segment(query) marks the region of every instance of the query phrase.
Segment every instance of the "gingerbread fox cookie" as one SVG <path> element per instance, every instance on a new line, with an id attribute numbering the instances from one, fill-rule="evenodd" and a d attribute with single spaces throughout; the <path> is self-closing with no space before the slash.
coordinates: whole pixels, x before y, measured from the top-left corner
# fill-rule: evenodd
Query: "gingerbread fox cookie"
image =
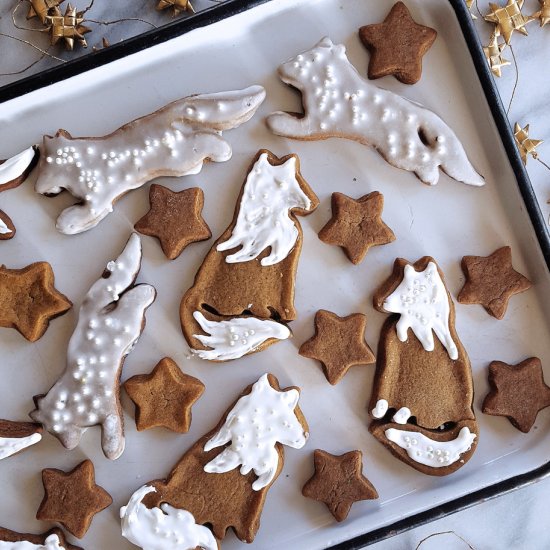
<path id="1" fill-rule="evenodd" d="M 8 240 L 14 237 L 16 232 L 16 229 L 10 217 L 4 212 L 0 209 L 0 240 Z"/>
<path id="2" fill-rule="evenodd" d="M 137 342 L 145 326 L 145 312 L 155 299 L 157 291 L 149 284 L 133 285 L 140 269 L 142 253 L 140 237 L 134 233 L 117 259 L 108 263 L 102 277 L 92 285 L 80 307 L 77 325 L 69 342 L 66 370 L 46 395 L 34 396 L 36 409 L 29 414 L 33 420 L 39 422 L 67 448 L 72 449 L 76 447 L 87 428 L 99 424 L 102 428 L 102 447 L 105 455 L 114 461 L 124 450 L 123 418 L 119 395 L 120 376 L 124 360 Z"/>
<path id="3" fill-rule="evenodd" d="M 469 358 L 456 333 L 454 304 L 445 286 L 443 275 L 432 257 L 424 257 L 412 264 L 400 258 L 395 261 L 393 273 L 374 295 L 374 306 L 379 311 L 392 313 L 382 328 L 377 357 L 377 363 L 372 395 L 369 408 L 373 419 L 369 428 L 372 434 L 403 462 L 424 473 L 431 475 L 446 475 L 462 467 L 471 457 L 477 444 L 478 428 L 472 407 L 473 397 L 473 385 Z"/>
<path id="4" fill-rule="evenodd" d="M 146 550 L 157 533 L 167 531 L 189 542 L 185 548 L 200 546 L 209 550 L 217 549 L 216 540 L 224 539 L 228 527 L 232 527 L 239 540 L 252 543 L 259 527 L 260 517 L 268 490 L 282 471 L 284 456 L 283 445 L 299 448 L 303 447 L 308 437 L 308 426 L 298 406 L 299 390 L 293 387 L 281 390 L 276 377 L 265 373 L 256 383 L 246 388 L 238 399 L 227 411 L 216 428 L 199 439 L 183 456 L 165 481 L 152 481 L 134 493 L 128 506 L 121 509 L 123 535 L 134 544 Z M 205 523 L 211 527 L 212 533 L 205 532 Z"/>
<path id="5" fill-rule="evenodd" d="M 266 150 L 261 150 L 255 157 L 238 199 L 233 221 L 211 248 L 196 275 L 193 286 L 184 295 L 180 308 L 182 331 L 191 349 L 202 359 L 221 361 L 231 360 L 265 348 L 278 340 L 289 338 L 291 332 L 285 324 L 295 318 L 294 299 L 295 276 L 301 249 L 302 231 L 296 216 L 309 214 L 318 206 L 318 198 L 300 174 L 299 159 L 295 154 L 279 158 Z"/>
<path id="6" fill-rule="evenodd" d="M 222 131 L 235 128 L 249 120 L 265 98 L 265 90 L 260 86 L 252 86 L 242 90 L 190 96 L 169 104 L 155 112 L 128 123 L 109 135 L 91 138 L 73 138 L 66 130 L 60 130 L 53 136 L 44 136 L 35 190 L 44 195 L 58 195 L 64 188 L 77 199 L 78 203 L 64 210 L 56 221 L 58 230 L 66 234 L 76 234 L 93 228 L 113 210 L 113 203 L 125 193 L 161 176 L 180 176 L 199 173 L 205 161 L 224 162 L 232 156 L 230 144 L 222 138 Z"/>
<path id="7" fill-rule="evenodd" d="M 315 140 L 339 137 L 350 139 L 375 148 L 390 165 L 415 173 L 420 180 L 426 184 L 435 185 L 439 178 L 439 168 L 452 178 L 460 182 L 476 186 L 484 185 L 484 181 L 471 164 L 458 138 L 442 119 L 429 110 L 394 93 L 380 88 L 361 77 L 348 60 L 343 45 L 336 45 L 328 38 L 323 38 L 317 45 L 279 66 L 279 75 L 283 82 L 300 90 L 305 112 L 303 116 L 280 112 L 273 113 L 267 119 L 267 124 L 271 131 L 280 136 L 303 140 Z"/>
<path id="8" fill-rule="evenodd" d="M 0 550 L 83 550 L 67 542 L 63 533 L 60 529 L 56 528 L 42 534 L 19 533 L 5 528 L 0 527 Z"/>

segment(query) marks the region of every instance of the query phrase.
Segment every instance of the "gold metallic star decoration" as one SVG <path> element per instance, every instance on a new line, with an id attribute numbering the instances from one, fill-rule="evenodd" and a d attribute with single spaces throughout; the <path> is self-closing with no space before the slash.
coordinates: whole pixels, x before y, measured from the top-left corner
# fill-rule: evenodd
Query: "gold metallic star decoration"
<path id="1" fill-rule="evenodd" d="M 483 47 L 484 53 L 488 61 L 491 71 L 498 77 L 502 76 L 501 68 L 510 64 L 510 62 L 502 57 L 502 52 L 506 47 L 506 43 L 500 44 L 498 42 L 498 36 L 494 32 L 487 47 Z"/>
<path id="2" fill-rule="evenodd" d="M 469 11 L 472 18 L 472 19 L 476 20 L 477 18 L 471 11 L 474 0 L 465 0 L 466 5 Z"/>
<path id="3" fill-rule="evenodd" d="M 533 15 L 533 19 L 539 19 L 541 28 L 550 22 L 550 0 L 538 0 L 541 5 L 541 9 Z"/>
<path id="4" fill-rule="evenodd" d="M 195 13 L 195 11 L 190 1 L 191 0 L 160 0 L 156 8 L 159 11 L 166 10 L 164 9 L 172 8 L 174 17 L 178 15 L 184 11 L 190 11 L 191 13 Z"/>
<path id="5" fill-rule="evenodd" d="M 81 24 L 84 20 L 81 12 L 77 12 L 76 8 L 69 3 L 64 14 L 57 7 L 53 9 L 52 14 L 46 17 L 46 24 L 50 26 L 51 44 L 54 45 L 60 40 L 64 40 L 67 50 L 73 50 L 75 38 L 77 39 L 83 47 L 87 47 L 86 41 L 83 35 L 91 31 L 91 29 Z"/>
<path id="6" fill-rule="evenodd" d="M 523 129 L 516 121 L 514 128 L 514 135 L 519 152 L 525 166 L 527 162 L 527 156 L 530 155 L 536 159 L 538 155 L 537 156 L 536 148 L 544 141 L 540 140 L 536 140 L 529 138 L 529 123 Z"/>
<path id="7" fill-rule="evenodd" d="M 54 8 L 58 7 L 64 0 L 30 0 L 30 5 L 29 10 L 27 15 L 27 19 L 31 19 L 37 16 L 44 25 L 46 23 L 46 19 L 50 11 Z"/>
<path id="8" fill-rule="evenodd" d="M 513 32 L 517 31 L 525 35 L 529 34 L 524 26 L 531 21 L 525 17 L 521 10 L 525 0 L 508 0 L 506 6 L 500 6 L 494 3 L 489 3 L 491 12 L 484 17 L 486 21 L 494 23 L 497 31 L 505 40 L 506 44 L 510 44 Z"/>

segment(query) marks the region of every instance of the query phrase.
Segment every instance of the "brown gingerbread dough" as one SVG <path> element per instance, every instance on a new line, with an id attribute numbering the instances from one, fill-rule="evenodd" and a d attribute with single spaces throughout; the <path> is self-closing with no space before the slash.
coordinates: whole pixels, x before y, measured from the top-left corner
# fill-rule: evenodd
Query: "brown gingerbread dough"
<path id="1" fill-rule="evenodd" d="M 257 478 L 253 470 L 244 475 L 240 473 L 239 467 L 224 473 L 208 473 L 204 471 L 204 466 L 220 453 L 220 447 L 204 452 L 205 443 L 216 434 L 224 424 L 227 416 L 241 397 L 249 394 L 253 388 L 250 384 L 229 407 L 216 427 L 198 440 L 183 456 L 171 472 L 166 480 L 159 480 L 146 484 L 155 486 L 156 492 L 148 494 L 142 501 L 148 507 L 158 506 L 165 502 L 176 508 L 184 509 L 192 513 L 197 524 L 208 524 L 217 539 L 223 539 L 228 528 L 232 527 L 236 535 L 241 541 L 251 543 L 254 539 L 260 525 L 260 517 L 268 491 L 281 472 L 284 460 L 283 446 L 277 442 L 276 447 L 279 458 L 278 467 L 272 482 L 260 490 L 252 490 L 252 484 Z M 304 431 L 308 433 L 308 426 L 299 406 L 295 406 L 294 412 Z M 269 383 L 275 390 L 285 392 L 299 388 L 289 387 L 282 391 L 276 378 L 271 373 L 268 377 Z"/>

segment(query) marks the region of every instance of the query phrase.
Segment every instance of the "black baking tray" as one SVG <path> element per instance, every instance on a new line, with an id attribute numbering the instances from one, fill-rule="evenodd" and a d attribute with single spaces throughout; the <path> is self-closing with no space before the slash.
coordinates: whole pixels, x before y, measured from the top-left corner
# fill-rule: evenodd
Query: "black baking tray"
<path id="1" fill-rule="evenodd" d="M 153 46 L 190 31 L 222 20 L 272 0 L 229 0 L 185 19 L 179 20 L 107 48 L 25 78 L 0 88 L 0 102 L 4 102 Z M 493 117 L 512 168 L 520 191 L 548 268 L 550 271 L 550 235 L 524 165 L 518 152 L 508 118 L 487 62 L 471 16 L 463 0 L 446 0 L 451 4 L 464 36 Z M 532 484 L 550 475 L 550 461 L 526 473 L 512 477 L 420 513 L 415 514 L 332 547 L 333 550 L 356 550 L 486 501 Z"/>

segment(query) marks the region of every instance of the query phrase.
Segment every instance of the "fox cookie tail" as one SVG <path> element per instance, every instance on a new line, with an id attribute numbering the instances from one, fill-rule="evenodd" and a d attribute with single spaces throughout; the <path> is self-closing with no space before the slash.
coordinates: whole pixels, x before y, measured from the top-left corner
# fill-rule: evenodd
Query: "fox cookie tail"
<path id="1" fill-rule="evenodd" d="M 450 474 L 463 466 L 474 453 L 478 438 L 478 429 L 476 421 L 468 419 L 454 423 L 448 428 L 430 430 L 411 424 L 404 425 L 394 422 L 386 422 L 382 420 L 374 420 L 369 427 L 370 432 L 399 459 L 425 474 L 438 476 Z"/>

